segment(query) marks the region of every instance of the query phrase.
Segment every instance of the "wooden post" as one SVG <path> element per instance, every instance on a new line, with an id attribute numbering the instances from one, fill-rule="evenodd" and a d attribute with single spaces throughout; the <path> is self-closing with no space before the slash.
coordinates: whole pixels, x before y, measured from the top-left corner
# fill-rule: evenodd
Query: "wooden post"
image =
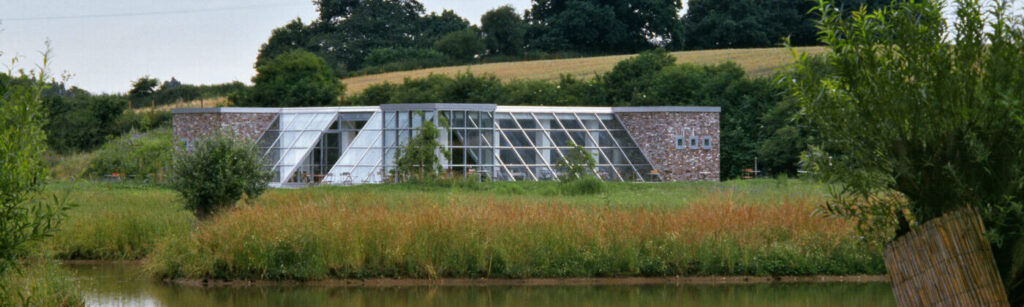
<path id="1" fill-rule="evenodd" d="M 885 263 L 897 303 L 901 306 L 1009 306 L 1005 290 L 997 268 L 991 248 L 984 236 L 984 228 L 979 214 L 970 207 L 955 212 L 951 212 L 923 224 L 897 239 L 884 248 Z"/>

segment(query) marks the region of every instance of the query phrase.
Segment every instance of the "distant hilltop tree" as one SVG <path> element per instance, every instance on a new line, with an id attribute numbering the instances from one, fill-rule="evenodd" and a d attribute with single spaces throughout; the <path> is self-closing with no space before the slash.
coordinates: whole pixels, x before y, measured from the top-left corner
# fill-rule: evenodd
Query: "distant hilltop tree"
<path id="1" fill-rule="evenodd" d="M 250 90 L 241 93 L 232 97 L 236 105 L 245 106 L 274 107 L 294 107 L 335 105 L 339 103 L 339 98 L 344 92 L 345 86 L 335 76 L 324 60 L 312 53 L 301 49 L 296 49 L 280 55 L 265 64 L 257 67 L 257 74 L 252 80 L 254 84 Z"/>

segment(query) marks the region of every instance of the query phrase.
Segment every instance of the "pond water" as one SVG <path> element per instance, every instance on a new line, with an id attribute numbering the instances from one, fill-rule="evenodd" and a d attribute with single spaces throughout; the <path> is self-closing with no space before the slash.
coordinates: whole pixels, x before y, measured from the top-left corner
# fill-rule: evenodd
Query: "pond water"
<path id="1" fill-rule="evenodd" d="M 890 288 L 887 283 L 807 283 L 732 285 L 663 285 L 628 286 L 544 286 L 382 287 L 269 287 L 201 288 L 166 283 L 146 277 L 140 266 L 132 264 L 101 264 L 97 265 L 67 265 L 79 277 L 86 303 L 90 306 L 116 306 L 129 305 L 152 306 L 431 306 L 868 306 L 875 307 L 896 306 Z"/>

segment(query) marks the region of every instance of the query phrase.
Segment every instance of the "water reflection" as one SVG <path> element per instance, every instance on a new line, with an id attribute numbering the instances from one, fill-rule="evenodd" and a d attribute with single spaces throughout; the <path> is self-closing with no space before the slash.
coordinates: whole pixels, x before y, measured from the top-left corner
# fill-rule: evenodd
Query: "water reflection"
<path id="1" fill-rule="evenodd" d="M 415 306 L 705 306 L 870 306 L 874 307 L 895 306 L 889 285 L 884 283 L 774 284 L 744 285 L 707 285 L 603 286 L 560 286 L 416 287 L 365 288 L 319 287 L 202 288 L 175 285 L 149 279 L 137 265 L 105 264 L 101 265 L 73 265 L 68 267 L 79 276 L 87 304 L 91 306 L 149 305 L 162 306 Z"/>

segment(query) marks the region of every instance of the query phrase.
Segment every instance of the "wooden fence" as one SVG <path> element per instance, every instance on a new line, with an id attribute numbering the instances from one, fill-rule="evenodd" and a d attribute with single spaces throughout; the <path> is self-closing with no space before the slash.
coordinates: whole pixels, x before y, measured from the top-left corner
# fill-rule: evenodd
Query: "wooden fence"
<path id="1" fill-rule="evenodd" d="M 1008 306 L 1008 300 L 994 260 L 990 245 L 984 237 L 984 227 L 979 215 L 972 208 L 966 208 L 927 222 L 889 244 L 884 251 L 885 263 L 897 303 L 901 306 Z"/>

